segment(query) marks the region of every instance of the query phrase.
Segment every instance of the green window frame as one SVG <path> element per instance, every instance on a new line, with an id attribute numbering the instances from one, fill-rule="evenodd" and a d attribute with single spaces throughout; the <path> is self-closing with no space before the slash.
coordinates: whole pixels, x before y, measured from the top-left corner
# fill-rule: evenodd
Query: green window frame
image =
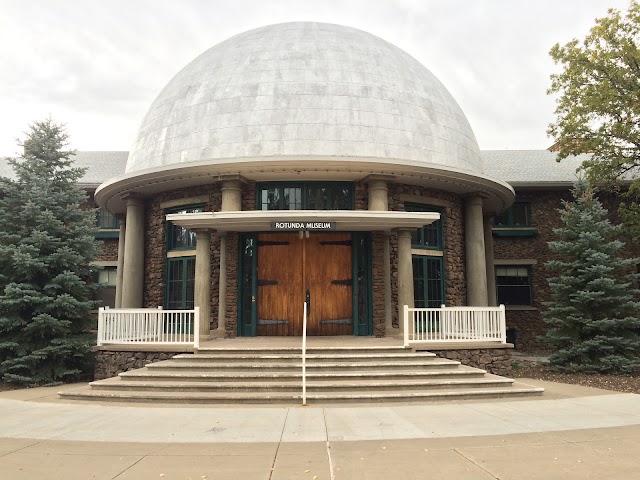
<path id="1" fill-rule="evenodd" d="M 117 217 L 107 210 L 103 208 L 98 208 L 96 214 L 96 218 L 97 226 L 99 230 L 118 230 L 120 226 L 119 221 Z"/>
<path id="2" fill-rule="evenodd" d="M 437 221 L 417 229 L 412 235 L 412 248 L 435 250 L 443 251 L 444 247 L 443 209 L 429 205 L 409 203 L 405 204 L 405 211 L 418 212 L 435 212 L 441 214 L 441 219 Z"/>
<path id="3" fill-rule="evenodd" d="M 273 182 L 258 184 L 256 188 L 256 210 L 353 210 L 355 205 L 354 196 L 354 184 L 350 182 Z"/>
<path id="4" fill-rule="evenodd" d="M 533 303 L 531 281 L 531 269 L 529 266 L 517 265 L 501 265 L 495 267 L 496 281 L 497 300 L 499 304 L 518 306 L 532 306 Z"/>
<path id="5" fill-rule="evenodd" d="M 195 266 L 195 256 L 168 258 L 166 269 L 166 284 L 164 308 L 172 310 L 190 310 L 194 308 Z"/>
<path id="6" fill-rule="evenodd" d="M 531 226 L 531 205 L 527 202 L 515 202 L 512 206 L 500 214 L 493 217 L 493 226 L 496 227 L 513 227 L 512 228 L 527 227 Z"/>
<path id="7" fill-rule="evenodd" d="M 171 222 L 167 222 L 166 233 L 166 239 L 167 251 L 186 250 L 191 250 L 196 248 L 196 233 L 188 229 L 176 225 Z M 166 213 L 197 213 L 205 211 L 203 205 L 191 205 L 167 210 Z"/>
<path id="8" fill-rule="evenodd" d="M 438 256 L 418 255 L 412 255 L 414 287 L 414 304 L 415 308 L 440 308 L 445 302 L 445 274 L 443 257 Z"/>

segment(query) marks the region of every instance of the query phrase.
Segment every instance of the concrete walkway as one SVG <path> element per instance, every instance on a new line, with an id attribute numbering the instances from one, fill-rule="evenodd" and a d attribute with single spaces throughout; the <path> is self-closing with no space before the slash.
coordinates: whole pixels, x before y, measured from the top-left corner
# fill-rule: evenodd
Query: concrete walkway
<path id="1" fill-rule="evenodd" d="M 56 389 L 35 389 L 0 393 L 0 478 L 11 480 L 25 478 L 62 479 L 87 478 L 110 479 L 311 479 L 483 479 L 578 479 L 597 478 L 636 479 L 640 468 L 640 395 L 620 394 L 581 387 L 526 380 L 546 388 L 545 397 L 533 400 L 485 401 L 411 405 L 407 404 L 290 407 L 198 407 L 64 403 L 55 396 Z"/>

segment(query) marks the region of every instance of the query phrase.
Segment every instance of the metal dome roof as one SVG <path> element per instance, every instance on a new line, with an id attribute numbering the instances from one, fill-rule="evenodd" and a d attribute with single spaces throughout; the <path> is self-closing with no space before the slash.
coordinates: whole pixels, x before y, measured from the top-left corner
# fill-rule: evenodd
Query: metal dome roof
<path id="1" fill-rule="evenodd" d="M 322 158 L 348 162 L 352 159 L 367 158 L 390 164 L 401 163 L 482 174 L 482 161 L 474 134 L 462 110 L 441 82 L 427 69 L 407 53 L 380 38 L 360 30 L 332 24 L 297 22 L 266 26 L 237 35 L 207 50 L 181 70 L 158 95 L 145 116 L 128 159 L 126 173 L 135 175 L 148 169 L 173 169 L 195 164 L 224 165 L 246 161 L 292 160 L 304 169 L 304 161 Z"/>

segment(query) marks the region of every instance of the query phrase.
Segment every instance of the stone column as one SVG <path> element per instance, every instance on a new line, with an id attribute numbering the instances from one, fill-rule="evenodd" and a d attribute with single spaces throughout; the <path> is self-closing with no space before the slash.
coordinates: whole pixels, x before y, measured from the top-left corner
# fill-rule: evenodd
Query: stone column
<path id="1" fill-rule="evenodd" d="M 221 211 L 238 211 L 242 210 L 241 202 L 242 196 L 241 180 L 237 179 L 233 179 L 229 180 L 223 180 L 221 190 L 222 194 L 221 205 Z"/>
<path id="2" fill-rule="evenodd" d="M 388 211 L 388 193 L 387 182 L 384 180 L 372 180 L 374 179 L 368 181 L 368 210 L 373 211 Z"/>
<path id="3" fill-rule="evenodd" d="M 200 309 L 200 339 L 203 340 L 210 338 L 210 322 L 211 316 L 210 312 L 211 290 L 211 271 L 210 240 L 211 234 L 209 230 L 205 229 L 198 229 L 196 232 L 197 239 L 196 248 L 194 298 L 194 305 Z"/>
<path id="4" fill-rule="evenodd" d="M 487 275 L 485 255 L 485 249 L 482 206 L 483 202 L 482 197 L 478 195 L 467 197 L 465 204 L 465 242 L 466 264 L 467 294 L 467 304 L 470 306 L 487 306 Z"/>
<path id="5" fill-rule="evenodd" d="M 144 268 L 144 203 L 142 199 L 134 196 L 126 196 L 126 234 L 124 244 L 124 251 L 121 308 L 141 308 L 143 304 Z"/>
<path id="6" fill-rule="evenodd" d="M 218 326 L 214 334 L 215 337 L 224 337 L 226 334 L 226 301 L 227 283 L 226 238 L 225 234 L 221 234 L 220 239 L 220 257 L 219 280 L 218 317 Z M 221 211 L 242 211 L 242 181 L 238 178 L 223 180 L 221 187 L 222 196 L 221 203 Z"/>
<path id="7" fill-rule="evenodd" d="M 117 217 L 119 221 L 119 230 L 118 253 L 117 275 L 116 286 L 115 308 L 121 308 L 122 302 L 122 290 L 123 280 L 124 260 L 126 225 L 126 219 L 125 215 L 119 214 Z"/>
<path id="8" fill-rule="evenodd" d="M 226 317 L 226 294 L 227 290 L 226 253 L 226 234 L 222 233 L 219 237 L 220 249 L 219 255 L 220 259 L 219 284 L 218 315 L 218 326 L 214 336 L 224 338 L 226 333 L 225 319 Z"/>
<path id="9" fill-rule="evenodd" d="M 411 246 L 412 238 L 411 240 L 412 229 L 398 229 L 398 289 L 399 331 L 403 332 L 403 306 L 407 304 L 410 308 L 414 308 L 414 296 L 413 273 Z"/>
<path id="10" fill-rule="evenodd" d="M 485 254 L 488 302 L 488 306 L 497 306 L 494 259 L 493 241 L 492 230 L 492 216 L 484 216 L 484 221 L 483 225 L 484 229 Z"/>
<path id="11" fill-rule="evenodd" d="M 391 292 L 391 276 L 390 255 L 389 232 L 385 232 L 383 242 L 383 270 L 384 292 L 385 320 L 385 335 L 389 336 L 395 334 L 393 330 L 392 317 Z M 367 180 L 368 188 L 368 211 L 388 211 L 388 188 L 386 179 L 378 179 L 371 177 Z"/>

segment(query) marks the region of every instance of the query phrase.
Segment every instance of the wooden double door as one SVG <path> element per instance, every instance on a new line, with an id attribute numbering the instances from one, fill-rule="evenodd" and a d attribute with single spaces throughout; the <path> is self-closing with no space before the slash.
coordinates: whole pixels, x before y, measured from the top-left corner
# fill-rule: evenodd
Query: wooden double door
<path id="1" fill-rule="evenodd" d="M 353 304 L 352 233 L 311 233 L 308 238 L 300 238 L 300 234 L 280 233 L 275 234 L 260 234 L 257 239 L 257 335 L 298 336 L 303 332 L 304 302 L 308 303 L 307 335 L 353 335 Z"/>

